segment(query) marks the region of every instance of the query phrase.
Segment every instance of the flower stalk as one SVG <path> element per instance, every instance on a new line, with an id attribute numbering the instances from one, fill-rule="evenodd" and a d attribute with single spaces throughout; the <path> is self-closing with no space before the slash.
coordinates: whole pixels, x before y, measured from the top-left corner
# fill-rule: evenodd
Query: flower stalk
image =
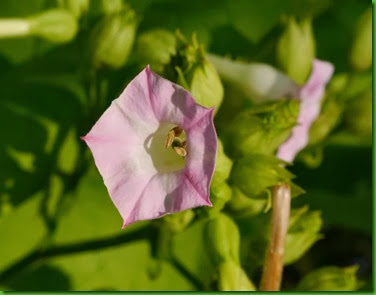
<path id="1" fill-rule="evenodd" d="M 281 283 L 283 270 L 283 265 L 285 245 L 285 240 L 288 228 L 290 212 L 291 194 L 291 190 L 289 184 L 283 183 L 273 187 L 272 192 L 273 203 L 272 216 L 272 221 L 271 219 L 272 227 L 271 238 L 268 247 L 261 281 L 260 290 L 263 291 L 279 291 Z"/>

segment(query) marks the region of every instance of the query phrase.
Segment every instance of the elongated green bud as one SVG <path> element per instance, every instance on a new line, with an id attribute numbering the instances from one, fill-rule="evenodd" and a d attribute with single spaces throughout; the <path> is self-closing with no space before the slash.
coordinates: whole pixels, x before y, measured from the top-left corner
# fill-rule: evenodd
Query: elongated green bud
<path id="1" fill-rule="evenodd" d="M 350 59 L 350 63 L 355 70 L 361 71 L 366 70 L 370 68 L 372 64 L 372 7 L 369 7 L 360 17 L 357 24 L 356 29 L 354 33 L 354 38 L 351 49 L 349 59 Z"/>
<path id="2" fill-rule="evenodd" d="M 204 232 L 204 239 L 206 246 L 210 249 L 209 253 L 213 262 L 217 265 L 225 261 L 231 260 L 239 264 L 240 262 L 239 254 L 240 248 L 240 234 L 236 224 L 232 220 L 231 218 L 224 214 L 220 214 L 215 218 L 208 221 L 205 227 Z"/>
<path id="3" fill-rule="evenodd" d="M 140 63 L 143 67 L 148 64 L 149 64 L 154 71 L 161 72 L 163 71 L 165 65 L 171 62 L 171 57 L 176 54 L 176 39 L 175 35 L 166 30 L 160 29 L 154 29 L 143 33 L 139 35 L 136 41 L 136 48 L 135 53 Z"/>
<path id="4" fill-rule="evenodd" d="M 234 164 L 231 176 L 232 182 L 248 197 L 256 198 L 270 187 L 282 182 L 287 183 L 295 176 L 284 168 L 285 163 L 281 160 L 273 156 L 269 156 L 260 154 L 253 154 L 240 159 Z"/>
<path id="5" fill-rule="evenodd" d="M 248 63 L 230 60 L 230 59 L 211 54 L 207 55 L 209 60 L 215 67 L 222 78 L 226 81 L 240 90 L 243 95 L 252 101 L 259 102 L 286 97 L 294 97 L 298 90 L 296 83 L 286 75 L 270 65 L 259 63 Z"/>
<path id="6" fill-rule="evenodd" d="M 228 201 L 231 199 L 232 195 L 232 190 L 230 186 L 224 181 L 220 184 L 218 184 L 214 186 L 211 186 L 210 190 L 211 194 L 211 199 L 213 206 L 214 207 L 205 207 L 205 210 L 207 210 L 208 214 L 213 217 L 213 216 L 218 215 Z"/>
<path id="7" fill-rule="evenodd" d="M 106 16 L 97 26 L 93 32 L 91 46 L 93 63 L 98 67 L 105 66 L 112 68 L 119 68 L 126 63 L 133 46 L 137 25 L 136 17 L 133 10 L 128 10 L 126 11 L 122 11 L 118 13 Z"/>
<path id="8" fill-rule="evenodd" d="M 254 285 L 240 265 L 232 261 L 226 261 L 219 266 L 219 272 L 218 287 L 219 291 L 257 291 Z"/>
<path id="9" fill-rule="evenodd" d="M 344 268 L 337 267 L 333 266 L 328 266 L 313 271 L 309 273 L 302 279 L 298 285 L 297 290 L 300 291 L 356 291 L 361 285 L 356 276 L 356 273 L 358 269 L 358 266 L 352 266 Z"/>
<path id="10" fill-rule="evenodd" d="M 290 18 L 287 23 L 286 29 L 279 40 L 277 47 L 277 58 L 282 68 L 288 75 L 288 76 L 301 85 L 305 83 L 311 71 L 313 60 L 315 56 L 315 43 L 312 28 L 312 24 L 310 19 L 306 19 L 299 23 L 294 18 Z"/>

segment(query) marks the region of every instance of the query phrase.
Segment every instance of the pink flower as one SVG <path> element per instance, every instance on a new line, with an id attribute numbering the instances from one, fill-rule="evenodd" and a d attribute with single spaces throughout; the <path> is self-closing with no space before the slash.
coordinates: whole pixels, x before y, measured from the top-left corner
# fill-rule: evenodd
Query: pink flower
<path id="1" fill-rule="evenodd" d="M 300 89 L 298 97 L 299 97 L 301 101 L 298 119 L 298 125 L 294 127 L 290 136 L 279 148 L 277 152 L 277 157 L 287 162 L 292 162 L 297 154 L 307 145 L 309 137 L 309 129 L 320 113 L 321 109 L 321 102 L 325 93 L 325 87 L 331 78 L 334 71 L 334 68 L 332 64 L 328 62 L 317 60 L 314 60 L 311 74 L 306 84 Z"/>
<path id="2" fill-rule="evenodd" d="M 113 201 L 124 221 L 123 227 L 140 220 L 154 219 L 169 214 L 204 205 L 211 206 L 209 195 L 209 188 L 215 166 L 217 139 L 213 121 L 213 108 L 208 109 L 197 104 L 189 93 L 181 87 L 157 75 L 147 67 L 130 82 L 119 98 L 115 99 L 111 105 L 99 119 L 88 134 L 83 137 L 93 154 L 95 162 Z"/>

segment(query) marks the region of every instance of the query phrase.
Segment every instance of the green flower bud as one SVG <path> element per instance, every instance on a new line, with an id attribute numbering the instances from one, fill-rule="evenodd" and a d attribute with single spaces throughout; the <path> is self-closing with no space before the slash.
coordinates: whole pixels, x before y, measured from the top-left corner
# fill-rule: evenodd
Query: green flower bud
<path id="1" fill-rule="evenodd" d="M 321 112 L 319 116 L 314 122 L 311 127 L 309 131 L 309 145 L 317 144 L 323 141 L 329 134 L 338 124 L 341 118 L 343 110 L 343 104 L 337 100 L 329 96 L 324 102 Z"/>
<path id="2" fill-rule="evenodd" d="M 292 210 L 291 215 L 289 222 L 289 226 L 285 244 L 285 248 L 284 263 L 289 264 L 293 263 L 299 259 L 316 241 L 322 238 L 322 236 L 319 232 L 322 226 L 322 220 L 321 215 L 319 211 L 308 211 L 308 207 L 306 206 L 298 209 Z"/>
<path id="3" fill-rule="evenodd" d="M 219 266 L 219 274 L 218 287 L 219 291 L 257 291 L 254 285 L 240 265 L 232 261 L 226 261 Z"/>
<path id="4" fill-rule="evenodd" d="M 93 32 L 91 48 L 92 48 L 92 58 L 93 62 L 97 67 L 106 66 L 117 69 L 121 67 L 126 63 L 134 42 L 137 25 L 136 17 L 133 10 L 128 10 L 124 11 L 106 16 L 100 23 L 99 22 Z"/>
<path id="5" fill-rule="evenodd" d="M 58 3 L 60 7 L 70 11 L 78 20 L 80 18 L 82 14 L 84 14 L 88 11 L 90 2 L 88 1 L 90 0 L 59 0 Z"/>
<path id="6" fill-rule="evenodd" d="M 40 37 L 54 43 L 63 43 L 71 41 L 75 36 L 77 32 L 78 28 L 77 21 L 71 13 L 66 10 L 62 9 L 52 9 L 45 12 L 29 17 L 28 20 L 30 27 L 30 34 L 36 36 Z"/>
<path id="7" fill-rule="evenodd" d="M 299 100 L 291 99 L 293 100 L 284 100 L 256 106 L 239 114 L 229 125 L 225 131 L 226 142 L 230 145 L 229 151 L 233 152 L 232 156 L 237 157 L 255 153 L 273 155 L 278 147 L 290 136 L 291 130 L 296 124 L 297 117 L 299 112 Z"/>
<path id="8" fill-rule="evenodd" d="M 206 107 L 216 107 L 215 112 L 217 112 L 223 100 L 224 92 L 222 84 L 218 74 L 215 68 L 208 60 L 203 46 L 198 43 L 195 33 L 192 37 L 192 42 L 188 42 L 178 31 L 177 36 L 177 53 L 174 57 L 173 66 L 178 76 L 177 81 L 179 84 L 191 91 L 193 97 L 195 98 L 196 102 Z"/>
<path id="9" fill-rule="evenodd" d="M 246 196 L 255 198 L 264 192 L 269 188 L 281 182 L 289 182 L 295 176 L 284 168 L 285 162 L 273 156 L 269 156 L 260 154 L 253 154 L 240 159 L 234 165 L 231 176 L 232 181 Z"/>
<path id="10" fill-rule="evenodd" d="M 259 195 L 257 199 L 253 198 L 250 198 L 245 195 L 235 186 L 232 189 L 232 198 L 227 204 L 226 208 L 227 208 L 238 216 L 254 216 L 259 214 L 265 211 L 268 206 L 268 196 L 266 192 L 264 193 L 265 198 L 261 198 Z"/>
<path id="11" fill-rule="evenodd" d="M 337 267 L 333 266 L 328 266 L 313 271 L 304 276 L 298 285 L 297 288 L 298 291 L 355 291 L 362 286 L 361 285 L 356 276 L 356 273 L 358 269 L 358 266 L 352 266 L 344 268 Z"/>
<path id="12" fill-rule="evenodd" d="M 211 194 L 211 199 L 213 206 L 214 207 L 205 207 L 209 215 L 209 216 L 213 217 L 218 214 L 220 213 L 220 212 L 224 207 L 227 202 L 231 199 L 232 195 L 232 191 L 230 186 L 224 181 L 223 182 L 214 186 L 211 186 L 210 190 Z"/>
<path id="13" fill-rule="evenodd" d="M 355 30 L 354 39 L 350 53 L 349 60 L 350 58 L 350 63 L 355 70 L 361 71 L 366 70 L 371 67 L 372 63 L 372 7 L 370 7 L 360 16 Z"/>
<path id="14" fill-rule="evenodd" d="M 176 54 L 176 40 L 175 35 L 165 30 L 161 29 L 154 29 L 143 33 L 138 36 L 136 43 L 136 48 L 135 52 L 139 61 L 143 66 L 149 64 L 153 70 L 158 72 L 162 72 L 166 64 L 170 63 L 171 57 Z"/>
<path id="15" fill-rule="evenodd" d="M 239 89 L 243 95 L 252 101 L 258 102 L 290 96 L 295 96 L 298 90 L 297 84 L 287 76 L 278 70 L 269 65 L 260 63 L 248 63 L 237 61 L 233 61 L 229 59 L 214 55 L 207 55 L 210 62 L 214 65 L 221 77 L 231 85 Z"/>
<path id="16" fill-rule="evenodd" d="M 191 210 L 184 210 L 186 211 L 179 212 L 174 214 L 168 215 L 163 218 L 171 232 L 176 233 L 182 232 L 191 222 L 195 216 L 195 213 Z"/>
<path id="17" fill-rule="evenodd" d="M 372 137 L 372 87 L 371 87 L 361 95 L 352 99 L 346 106 L 345 113 L 345 122 L 347 127 L 353 132 L 357 134 L 364 135 Z"/>
<path id="18" fill-rule="evenodd" d="M 223 145 L 220 139 L 218 139 L 217 156 L 216 166 L 211 184 L 211 188 L 216 187 L 214 186 L 220 185 L 225 181 L 227 180 L 230 175 L 232 167 L 232 160 L 225 154 L 224 150 Z"/>
<path id="19" fill-rule="evenodd" d="M 283 70 L 296 82 L 301 85 L 305 83 L 311 71 L 313 60 L 315 56 L 315 43 L 312 28 L 312 24 L 311 19 L 306 19 L 299 23 L 294 18 L 290 18 L 287 23 L 286 29 L 279 40 L 277 46 L 277 59 Z"/>
<path id="20" fill-rule="evenodd" d="M 208 107 L 215 107 L 215 113 L 217 112 L 221 104 L 223 99 L 224 93 L 223 87 L 221 81 L 217 72 L 213 65 L 206 60 L 199 64 L 192 69 L 190 73 L 187 74 L 188 78 L 187 79 L 188 85 L 190 85 L 190 90 L 197 103 L 203 106 Z"/>
<path id="21" fill-rule="evenodd" d="M 231 218 L 224 214 L 220 214 L 213 219 L 210 219 L 205 226 L 204 231 L 204 239 L 206 246 L 209 250 L 209 254 L 214 264 L 218 265 L 223 262 L 230 260 L 240 264 L 239 252 L 240 250 L 240 234 L 236 224 L 232 220 Z"/>

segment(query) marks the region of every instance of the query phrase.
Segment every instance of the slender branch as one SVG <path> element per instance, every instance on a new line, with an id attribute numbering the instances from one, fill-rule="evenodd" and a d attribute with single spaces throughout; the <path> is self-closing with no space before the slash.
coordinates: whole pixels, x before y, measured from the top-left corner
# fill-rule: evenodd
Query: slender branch
<path id="1" fill-rule="evenodd" d="M 17 37 L 28 35 L 30 30 L 30 26 L 27 20 L 21 19 L 1 19 L 0 22 L 0 39 L 2 38 Z"/>
<path id="2" fill-rule="evenodd" d="M 272 230 L 263 271 L 260 288 L 261 291 L 279 291 L 282 278 L 283 267 L 284 249 L 285 239 L 287 232 L 290 212 L 291 194 L 290 186 L 287 184 L 280 184 L 273 187 L 272 194 L 273 199 L 272 220 Z"/>

